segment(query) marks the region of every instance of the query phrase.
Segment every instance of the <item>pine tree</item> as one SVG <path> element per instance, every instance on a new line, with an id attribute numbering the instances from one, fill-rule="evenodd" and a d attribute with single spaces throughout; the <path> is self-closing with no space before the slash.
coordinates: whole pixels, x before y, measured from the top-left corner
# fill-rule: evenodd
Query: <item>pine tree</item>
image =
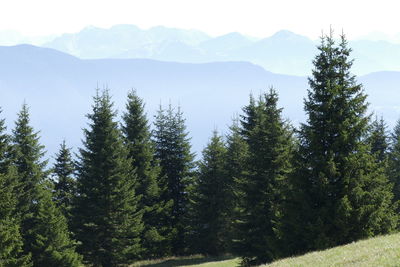
<path id="1" fill-rule="evenodd" d="M 32 266 L 30 259 L 30 255 L 23 255 L 23 240 L 20 231 L 20 225 L 16 209 L 17 201 L 16 191 L 17 179 L 15 169 L 11 167 L 9 157 L 10 144 L 9 143 L 9 137 L 5 132 L 4 119 L 0 120 L 0 267 L 25 267 Z"/>
<path id="2" fill-rule="evenodd" d="M 56 157 L 53 169 L 52 171 L 54 176 L 55 182 L 54 180 L 55 200 L 57 205 L 67 220 L 69 225 L 71 225 L 72 214 L 71 213 L 72 206 L 72 202 L 76 195 L 76 181 L 74 177 L 73 178 L 75 169 L 71 154 L 71 149 L 66 146 L 65 139 L 61 145 L 60 144 L 60 149 Z"/>
<path id="3" fill-rule="evenodd" d="M 288 176 L 291 171 L 291 159 L 293 147 L 292 134 L 289 126 L 281 117 L 281 110 L 277 106 L 278 96 L 272 88 L 269 93 L 261 95 L 258 101 L 254 103 L 251 98 L 249 106 L 244 109 L 245 113 L 242 126 L 245 139 L 248 145 L 248 155 L 246 165 L 246 174 L 241 183 L 244 197 L 242 211 L 238 225 L 239 236 L 237 253 L 241 256 L 243 265 L 253 265 L 268 262 L 279 257 L 281 248 L 280 241 L 282 235 L 280 231 L 280 225 L 285 197 L 283 193 L 288 183 Z"/>
<path id="4" fill-rule="evenodd" d="M 390 180 L 394 185 L 393 190 L 394 198 L 393 200 L 396 204 L 397 212 L 400 216 L 400 204 L 398 203 L 400 200 L 400 119 L 394 128 L 394 130 L 391 136 L 391 143 L 389 152 L 388 175 Z"/>
<path id="5" fill-rule="evenodd" d="M 191 202 L 192 218 L 191 225 L 193 229 L 192 240 L 193 246 L 197 248 L 197 252 L 209 255 L 220 255 L 229 251 L 230 235 L 229 231 L 230 229 L 231 199 L 230 183 L 226 168 L 226 156 L 227 150 L 223 139 L 215 130 L 210 141 L 203 151 L 203 157 L 199 164 L 199 172 L 196 179 L 193 192 L 190 198 Z"/>
<path id="6" fill-rule="evenodd" d="M 111 267 L 129 263 L 139 257 L 140 251 L 140 237 L 142 230 L 142 213 L 138 208 L 139 197 L 136 195 L 135 188 L 137 184 L 137 177 L 128 158 L 128 151 L 124 146 L 122 136 L 117 123 L 114 119 L 116 115 L 108 91 L 104 90 L 100 96 L 99 91 L 94 98 L 93 112 L 87 116 L 90 120 L 89 129 L 84 129 L 84 148 L 80 149 L 78 169 L 78 181 L 76 205 L 74 212 L 75 225 L 77 239 L 81 242 L 80 250 L 83 254 L 87 262 L 95 266 Z"/>
<path id="7" fill-rule="evenodd" d="M 184 239 L 185 227 L 184 223 L 187 206 L 187 185 L 191 182 L 194 156 L 190 151 L 191 147 L 182 113 L 179 108 L 176 113 L 170 104 L 167 111 L 160 108 L 156 117 L 154 135 L 155 149 L 155 158 L 160 162 L 161 170 L 159 182 L 161 188 L 165 188 L 161 195 L 163 201 L 167 202 L 173 200 L 172 210 L 170 215 L 169 224 L 171 231 L 172 239 L 171 241 L 172 253 L 176 255 L 184 253 L 185 248 Z"/>
<path id="8" fill-rule="evenodd" d="M 305 102 L 305 110 L 308 116 L 307 124 L 301 124 L 301 129 L 299 134 L 300 142 L 297 173 L 292 180 L 294 189 L 292 215 L 293 220 L 297 225 L 298 232 L 292 236 L 292 240 L 296 245 L 293 252 L 330 247 L 379 234 L 386 233 L 392 230 L 396 221 L 391 205 L 392 196 L 389 184 L 383 168 L 378 165 L 370 151 L 370 145 L 364 140 L 368 130 L 369 118 L 366 114 L 367 108 L 366 98 L 361 85 L 356 82 L 356 78 L 350 72 L 352 61 L 348 59 L 351 51 L 347 46 L 347 41 L 342 34 L 340 43 L 336 45 L 331 32 L 331 36 L 323 36 L 321 44 L 318 48 L 319 52 L 314 61 L 314 68 L 309 83 L 308 97 Z"/>
<path id="9" fill-rule="evenodd" d="M 21 215 L 21 232 L 24 239 L 24 248 L 25 254 L 32 253 L 32 258 L 33 266 L 81 266 L 80 257 L 75 251 L 75 244 L 69 237 L 65 219 L 61 213 L 56 207 L 52 200 L 51 189 L 46 186 L 49 182 L 46 177 L 47 173 L 44 169 L 47 161 L 42 161 L 43 151 L 43 146 L 39 144 L 39 139 L 38 135 L 29 124 L 30 119 L 27 105 L 24 104 L 21 111 L 18 115 L 15 128 L 13 131 L 13 158 L 14 164 L 18 173 L 18 186 L 17 190 L 18 196 L 17 210 Z"/>
<path id="10" fill-rule="evenodd" d="M 128 102 L 126 106 L 126 112 L 123 116 L 123 122 L 122 129 L 125 144 L 129 151 L 128 157 L 132 162 L 132 166 L 136 171 L 138 179 L 137 194 L 142 196 L 139 205 L 139 209 L 144 211 L 143 217 L 144 229 L 141 240 L 143 249 L 142 258 L 149 258 L 160 257 L 169 254 L 167 241 L 171 239 L 170 234 L 170 230 L 166 222 L 172 206 L 172 201 L 166 201 L 161 199 L 161 190 L 158 184 L 158 178 L 160 174 L 160 168 L 158 163 L 154 158 L 154 144 L 151 139 L 151 135 L 148 122 L 144 110 L 144 103 L 137 95 L 135 91 L 131 91 L 128 95 Z"/>

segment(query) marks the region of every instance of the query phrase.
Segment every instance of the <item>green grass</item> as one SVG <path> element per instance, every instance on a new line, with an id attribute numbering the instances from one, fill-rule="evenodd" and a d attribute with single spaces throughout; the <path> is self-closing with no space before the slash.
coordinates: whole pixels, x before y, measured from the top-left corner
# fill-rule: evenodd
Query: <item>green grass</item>
<path id="1" fill-rule="evenodd" d="M 240 261 L 239 259 L 231 256 L 211 257 L 205 257 L 201 255 L 192 255 L 194 256 L 180 257 L 170 257 L 162 259 L 155 260 L 151 260 L 138 262 L 129 267 L 137 267 L 141 266 L 152 267 L 165 267 L 186 266 L 193 266 L 193 267 L 197 266 L 218 267 L 227 267 L 238 266 Z"/>
<path id="2" fill-rule="evenodd" d="M 283 259 L 264 266 L 265 267 L 306 267 L 310 266 L 325 267 L 357 267 L 400 266 L 400 233 L 396 234 L 383 236 L 357 242 L 323 251 L 309 253 L 301 256 Z M 213 258 L 198 255 L 187 257 L 174 257 L 156 260 L 138 262 L 130 267 L 144 266 L 151 267 L 163 267 L 186 266 L 194 267 L 196 266 L 235 267 L 239 265 L 241 259 L 228 256 Z"/>
<path id="3" fill-rule="evenodd" d="M 389 235 L 361 241 L 323 251 L 309 253 L 302 256 L 279 260 L 271 264 L 264 266 L 273 267 L 281 267 L 285 266 L 296 267 L 316 266 L 321 267 L 333 266 L 337 267 L 341 266 L 358 267 L 364 267 L 369 266 L 373 267 L 384 266 L 400 266 L 400 233 L 397 234 Z"/>

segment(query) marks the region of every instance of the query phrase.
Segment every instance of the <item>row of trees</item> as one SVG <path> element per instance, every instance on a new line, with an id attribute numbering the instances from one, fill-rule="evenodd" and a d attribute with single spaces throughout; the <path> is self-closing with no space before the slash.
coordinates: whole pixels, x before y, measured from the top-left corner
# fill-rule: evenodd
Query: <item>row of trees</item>
<path id="1" fill-rule="evenodd" d="M 215 130 L 198 163 L 194 161 L 182 112 L 170 106 L 157 112 L 152 132 L 144 111 L 144 104 L 134 91 L 129 93 L 125 111 L 119 124 L 108 91 L 96 92 L 92 112 L 88 115 L 89 125 L 84 131 L 83 145 L 74 160 L 69 147 L 63 141 L 52 169 L 47 171 L 38 135 L 30 125 L 28 107 L 24 104 L 11 135 L 6 133 L 4 120 L 0 121 L 0 266 L 117 266 L 141 259 L 196 253 L 215 255 L 230 253 L 241 256 L 243 265 L 255 265 L 286 256 L 347 243 L 355 240 L 393 231 L 398 228 L 400 189 L 400 122 L 390 138 L 383 120 L 372 121 L 367 114 L 366 94 L 350 73 L 352 61 L 348 59 L 350 51 L 344 36 L 337 45 L 331 36 L 324 36 L 315 59 L 313 73 L 309 80 L 310 89 L 304 106 L 309 119 L 296 130 L 282 116 L 277 94 L 273 89 L 257 97 L 251 97 L 241 116 L 233 122 L 228 135 L 222 137 Z"/>
<path id="2" fill-rule="evenodd" d="M 156 120 L 156 130 L 152 135 L 144 110 L 144 104 L 134 91 L 129 93 L 128 101 L 121 126 L 117 121 L 113 105 L 107 90 L 95 95 L 92 113 L 88 115 L 89 125 L 84 131 L 83 147 L 79 149 L 76 161 L 72 156 L 71 149 L 63 142 L 55 159 L 54 167 L 50 170 L 45 169 L 47 162 L 42 159 L 44 154 L 38 135 L 29 124 L 29 113 L 26 103 L 22 108 L 11 136 L 6 133 L 4 120 L 0 120 L 0 175 L 0 186 L 2 202 L 0 208 L 1 219 L 0 226 L 0 266 L 80 266 L 85 263 L 95 266 L 113 266 L 130 263 L 135 260 L 140 259 L 182 254 L 186 252 L 184 237 L 185 224 L 183 219 L 188 199 L 186 188 L 193 175 L 194 161 L 181 110 L 175 111 L 170 105 L 166 111 L 160 107 Z"/>
<path id="3" fill-rule="evenodd" d="M 366 97 L 361 86 L 350 72 L 352 63 L 348 56 L 351 52 L 343 35 L 337 45 L 331 35 L 322 38 L 318 54 L 313 61 L 314 67 L 309 83 L 308 95 L 304 103 L 308 119 L 297 130 L 281 117 L 281 110 L 277 105 L 278 97 L 274 90 L 255 98 L 251 97 L 248 105 L 244 107 L 239 122 L 234 123 L 226 139 L 215 133 L 203 153 L 192 195 L 192 225 L 198 252 L 209 254 L 219 254 L 228 251 L 241 256 L 243 265 L 256 265 L 287 256 L 344 244 L 360 239 L 398 230 L 399 209 L 400 119 L 391 137 L 387 132 L 383 119 L 373 119 L 367 113 Z"/>

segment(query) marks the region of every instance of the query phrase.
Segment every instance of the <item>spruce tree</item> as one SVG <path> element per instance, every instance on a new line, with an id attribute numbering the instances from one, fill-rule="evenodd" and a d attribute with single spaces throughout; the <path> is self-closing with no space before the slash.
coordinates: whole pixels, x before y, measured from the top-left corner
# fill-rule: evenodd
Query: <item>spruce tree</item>
<path id="1" fill-rule="evenodd" d="M 281 221 L 283 210 L 283 203 L 285 199 L 284 191 L 288 183 L 288 176 L 292 169 L 291 160 L 293 149 L 292 133 L 289 126 L 281 117 L 281 109 L 277 107 L 278 96 L 272 88 L 269 93 L 261 95 L 258 101 L 254 102 L 251 97 L 249 106 L 244 109 L 245 113 L 242 120 L 243 133 L 248 146 L 248 155 L 246 165 L 246 174 L 242 179 L 240 187 L 243 192 L 243 204 L 238 224 L 239 238 L 236 243 L 238 253 L 242 258 L 242 265 L 255 265 L 271 261 L 281 256 Z"/>
<path id="2" fill-rule="evenodd" d="M 371 153 L 375 155 L 377 162 L 381 163 L 382 164 L 387 164 L 388 156 L 389 142 L 389 138 L 387 132 L 387 127 L 382 117 L 379 121 L 377 117 L 375 119 L 370 126 L 369 133 L 368 132 L 367 142 L 370 144 L 371 148 Z"/>
<path id="3" fill-rule="evenodd" d="M 394 128 L 394 130 L 391 136 L 391 144 L 389 150 L 388 176 L 390 180 L 393 184 L 393 191 L 394 197 L 393 201 L 398 204 L 396 204 L 398 214 L 400 215 L 400 206 L 398 202 L 400 201 L 400 120 L 398 120 Z"/>
<path id="4" fill-rule="evenodd" d="M 192 181 L 193 162 L 194 156 L 190 151 L 191 147 L 182 112 L 179 109 L 175 111 L 170 104 L 168 110 L 163 110 L 161 106 L 155 121 L 154 141 L 155 143 L 155 158 L 160 162 L 161 170 L 159 182 L 161 188 L 165 188 L 161 195 L 163 201 L 167 202 L 173 200 L 172 210 L 169 216 L 169 225 L 172 237 L 171 243 L 172 253 L 176 255 L 184 253 L 185 247 L 184 241 L 185 231 L 185 227 L 184 223 L 188 200 L 186 191 L 188 184 Z"/>
<path id="5" fill-rule="evenodd" d="M 69 225 L 71 225 L 72 214 L 71 213 L 73 199 L 75 198 L 76 194 L 76 181 L 74 175 L 75 169 L 71 154 L 71 149 L 66 146 L 65 139 L 60 146 L 58 154 L 56 154 L 56 158 L 52 172 L 53 172 L 55 196 L 55 200 L 57 205 L 67 220 Z"/>
<path id="6" fill-rule="evenodd" d="M 190 197 L 191 203 L 191 225 L 193 230 L 192 237 L 193 246 L 197 248 L 197 252 L 209 255 L 220 255 L 228 251 L 230 242 L 230 233 L 228 232 L 230 229 L 231 212 L 230 207 L 231 195 L 229 177 L 227 176 L 226 163 L 226 157 L 227 151 L 225 143 L 221 136 L 215 131 L 214 131 L 210 141 L 203 151 L 203 157 L 199 164 L 199 172 L 195 181 L 193 191 Z"/>
<path id="7" fill-rule="evenodd" d="M 7 173 L 1 173 L 0 176 L 0 267 L 23 267 L 32 266 L 30 254 L 23 253 L 23 239 L 20 232 L 20 226 L 17 213 L 15 208 L 16 208 L 17 201 L 15 192 L 16 176 L 15 172 L 11 171 Z"/>
<path id="8" fill-rule="evenodd" d="M 227 136 L 227 146 L 226 167 L 229 184 L 228 189 L 230 193 L 228 205 L 227 209 L 230 210 L 230 224 L 227 225 L 230 243 L 228 248 L 229 252 L 233 252 L 240 247 L 240 243 L 238 241 L 240 238 L 240 231 L 238 231 L 238 226 L 240 223 L 240 214 L 242 214 L 244 205 L 244 192 L 243 187 L 246 183 L 246 164 L 248 161 L 248 145 L 243 136 L 239 118 L 235 118 L 229 129 L 229 133 Z"/>
<path id="9" fill-rule="evenodd" d="M 30 124 L 30 119 L 28 106 L 24 103 L 16 121 L 13 131 L 13 151 L 12 155 L 14 163 L 17 168 L 19 178 L 20 186 L 19 190 L 21 195 L 19 197 L 18 209 L 25 219 L 29 219 L 33 217 L 33 204 L 38 202 L 38 197 L 39 185 L 44 181 L 47 174 L 45 168 L 47 161 L 43 160 L 44 152 L 44 146 L 40 144 L 38 133 L 37 131 L 36 133 Z M 23 230 L 31 228 L 28 224 Z M 24 219 L 24 223 L 28 221 Z"/>
<path id="10" fill-rule="evenodd" d="M 87 116 L 90 120 L 89 129 L 84 129 L 84 147 L 80 149 L 78 169 L 78 180 L 76 206 L 74 213 L 76 238 L 81 242 L 80 250 L 83 254 L 86 261 L 95 266 L 111 267 L 129 263 L 139 257 L 141 249 L 140 244 L 140 238 L 142 230 L 142 213 L 138 208 L 139 197 L 136 195 L 135 188 L 137 184 L 137 177 L 128 158 L 128 152 L 123 143 L 122 135 L 115 119 L 116 114 L 113 110 L 113 104 L 107 90 L 97 94 L 94 98 L 93 112 Z"/>
<path id="11" fill-rule="evenodd" d="M 305 102 L 305 110 L 308 116 L 307 123 L 301 125 L 299 154 L 297 168 L 297 173 L 292 180 L 293 185 L 292 206 L 292 222 L 297 224 L 297 233 L 293 234 L 290 243 L 296 244 L 292 252 L 297 252 L 313 249 L 321 249 L 346 243 L 359 239 L 389 232 L 393 229 L 396 221 L 391 205 L 392 195 L 388 181 L 383 168 L 376 162 L 374 157 L 370 152 L 370 145 L 365 139 L 368 130 L 369 118 L 366 114 L 367 110 L 366 96 L 361 85 L 356 82 L 356 77 L 351 74 L 352 60 L 348 59 L 351 51 L 347 46 L 347 42 L 343 34 L 340 41 L 336 45 L 332 35 L 322 37 L 321 43 L 318 48 L 319 53 L 313 61 L 314 67 L 309 82 L 308 96 Z"/>
<path id="12" fill-rule="evenodd" d="M 15 128 L 13 131 L 13 162 L 18 173 L 18 186 L 17 190 L 18 198 L 17 209 L 21 216 L 21 232 L 24 239 L 24 250 L 25 254 L 32 253 L 32 258 L 33 266 L 81 266 L 80 257 L 75 251 L 75 243 L 70 239 L 65 218 L 57 208 L 52 200 L 51 187 L 47 186 L 50 182 L 47 178 L 47 173 L 44 169 L 47 162 L 42 160 L 43 154 L 43 147 L 39 142 L 39 136 L 29 124 L 30 120 L 29 116 L 28 107 L 24 104 L 21 111 L 18 115 Z"/>
<path id="13" fill-rule="evenodd" d="M 131 161 L 133 167 L 136 171 L 138 182 L 136 193 L 142 197 L 139 203 L 139 209 L 144 211 L 143 218 L 144 228 L 141 240 L 142 248 L 143 246 L 142 258 L 151 258 L 164 256 L 170 253 L 167 242 L 171 239 L 170 232 L 167 221 L 172 205 L 172 201 L 161 200 L 161 194 L 162 190 L 158 184 L 158 178 L 160 175 L 160 167 L 158 163 L 154 158 L 154 144 L 151 139 L 151 135 L 149 126 L 144 109 L 144 105 L 143 100 L 138 97 L 135 91 L 131 91 L 128 95 L 128 101 L 126 105 L 126 111 L 123 116 L 123 121 L 122 130 L 124 137 L 124 142 L 129 151 L 128 156 Z"/>
<path id="14" fill-rule="evenodd" d="M 52 191 L 54 191 L 53 184 L 51 181 L 47 180 L 38 186 L 38 195 L 39 201 L 34 207 L 34 218 L 31 219 L 32 227 L 28 232 L 29 238 L 33 241 L 30 246 L 30 250 L 32 253 L 34 262 L 34 266 L 82 266 L 81 261 L 81 256 L 76 253 L 76 243 L 71 241 L 66 218 L 63 215 L 61 211 L 53 201 Z"/>
<path id="15" fill-rule="evenodd" d="M 5 120 L 4 119 L 0 119 L 0 173 L 7 173 L 8 170 L 10 166 L 10 154 L 11 150 L 10 137 L 6 132 Z M 0 108 L 0 115 L 2 111 Z"/>
<path id="16" fill-rule="evenodd" d="M 16 210 L 17 202 L 16 188 L 17 182 L 17 176 L 14 168 L 11 167 L 9 157 L 9 152 L 10 146 L 9 141 L 9 137 L 5 132 L 6 128 L 4 124 L 3 118 L 0 122 L 0 267 L 25 267 L 32 266 L 30 259 L 30 255 L 23 255 L 23 240 L 20 231 L 19 215 Z"/>

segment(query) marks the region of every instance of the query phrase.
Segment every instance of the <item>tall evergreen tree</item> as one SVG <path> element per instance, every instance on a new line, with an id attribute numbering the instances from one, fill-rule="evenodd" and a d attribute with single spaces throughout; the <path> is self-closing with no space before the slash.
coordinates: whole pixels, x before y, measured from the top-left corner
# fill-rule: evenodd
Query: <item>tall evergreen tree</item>
<path id="1" fill-rule="evenodd" d="M 162 190 L 158 184 L 158 178 L 160 174 L 160 167 L 158 163 L 154 158 L 154 144 L 151 139 L 151 135 L 149 126 L 144 109 L 144 105 L 143 100 L 138 97 L 135 91 L 131 91 L 128 95 L 128 101 L 126 107 L 126 111 L 123 116 L 123 121 L 122 130 L 124 137 L 124 141 L 129 152 L 128 156 L 131 161 L 133 167 L 136 171 L 138 179 L 138 184 L 136 192 L 141 198 L 139 205 L 139 209 L 144 211 L 143 217 L 144 229 L 141 242 L 143 248 L 142 257 L 145 258 L 160 257 L 169 254 L 168 241 L 171 239 L 170 234 L 171 232 L 168 226 L 167 221 L 172 205 L 172 201 L 162 200 L 161 195 Z"/>
<path id="2" fill-rule="evenodd" d="M 229 133 L 227 136 L 227 146 L 226 167 L 229 184 L 228 189 L 230 193 L 228 205 L 229 205 L 228 209 L 230 210 L 230 224 L 227 225 L 230 243 L 228 250 L 233 253 L 240 245 L 239 241 L 241 233 L 238 230 L 240 222 L 240 216 L 243 212 L 244 202 L 244 192 L 243 187 L 246 183 L 246 173 L 247 175 L 246 165 L 248 161 L 248 145 L 243 136 L 239 118 L 235 118 L 229 129 Z"/>
<path id="3" fill-rule="evenodd" d="M 39 184 L 40 184 L 44 181 L 47 174 L 44 169 L 47 163 L 47 161 L 42 160 L 44 155 L 44 146 L 40 144 L 38 134 L 30 125 L 29 111 L 27 105 L 24 103 L 16 121 L 13 131 L 13 151 L 12 155 L 15 166 L 16 165 L 20 182 L 20 194 L 18 206 L 18 210 L 27 219 L 33 217 L 32 210 L 33 203 L 37 203 L 38 199 Z M 23 230 L 32 228 L 28 226 Z"/>
<path id="4" fill-rule="evenodd" d="M 32 226 L 27 235 L 32 242 L 30 245 L 30 250 L 33 256 L 34 266 L 82 266 L 81 261 L 81 256 L 75 252 L 76 248 L 75 242 L 71 241 L 67 221 L 60 210 L 53 201 L 52 191 L 54 190 L 52 181 L 46 180 L 40 186 L 38 190 L 38 203 L 33 207 L 34 211 L 34 217 L 30 221 Z"/>
<path id="5" fill-rule="evenodd" d="M 75 251 L 75 247 L 74 242 L 70 239 L 66 224 L 65 218 L 55 206 L 52 200 L 51 189 L 47 185 L 49 182 L 46 177 L 47 173 L 44 169 L 47 161 L 42 161 L 43 151 L 43 146 L 39 144 L 39 139 L 38 135 L 29 124 L 29 112 L 26 104 L 24 104 L 21 111 L 18 115 L 15 128 L 13 131 L 13 161 L 18 173 L 18 200 L 17 209 L 22 216 L 21 230 L 24 241 L 24 252 L 32 254 L 33 266 L 80 266 L 80 257 Z"/>
<path id="6" fill-rule="evenodd" d="M 288 176 L 291 171 L 291 159 L 293 147 L 292 134 L 288 125 L 281 117 L 281 110 L 277 106 L 278 96 L 272 88 L 269 93 L 261 95 L 256 104 L 251 98 L 249 106 L 244 109 L 245 113 L 242 126 L 245 139 L 248 145 L 248 155 L 246 165 L 246 174 L 241 183 L 244 197 L 242 211 L 238 225 L 239 231 L 239 239 L 237 243 L 237 253 L 242 257 L 244 265 L 253 265 L 268 262 L 280 256 L 281 222 L 283 207 L 283 202 L 285 198 L 284 191 L 288 183 Z"/>
<path id="7" fill-rule="evenodd" d="M 228 251 L 231 236 L 229 232 L 230 228 L 231 212 L 231 207 L 230 203 L 231 199 L 230 183 L 226 168 L 226 157 L 227 151 L 225 143 L 221 136 L 220 137 L 215 130 L 210 141 L 203 151 L 203 157 L 199 164 L 199 172 L 196 179 L 193 192 L 190 197 L 191 203 L 191 225 L 193 229 L 192 240 L 193 246 L 197 248 L 197 252 L 210 255 L 220 255 Z"/>
<path id="8" fill-rule="evenodd" d="M 11 153 L 10 137 L 6 132 L 5 120 L 4 119 L 0 119 L 0 173 L 4 173 L 3 174 L 7 172 L 10 166 L 10 151 Z M 0 115 L 2 111 L 0 108 Z"/>
<path id="9" fill-rule="evenodd" d="M 292 235 L 292 243 L 296 244 L 295 252 L 313 249 L 320 249 L 346 243 L 359 239 L 387 232 L 393 229 L 396 220 L 391 205 L 392 195 L 388 181 L 383 169 L 376 162 L 370 152 L 370 145 L 364 140 L 368 130 L 369 118 L 366 114 L 367 108 L 366 98 L 361 85 L 356 82 L 356 78 L 350 72 L 352 61 L 348 59 L 351 51 L 347 46 L 347 42 L 343 34 L 337 46 L 331 35 L 322 37 L 322 41 L 318 48 L 319 53 L 314 60 L 314 67 L 309 83 L 308 97 L 305 102 L 305 110 L 308 116 L 307 123 L 301 125 L 298 165 L 298 170 L 292 181 L 294 187 L 292 217 L 296 222 L 298 231 Z"/>
<path id="10" fill-rule="evenodd" d="M 2 118 L 0 121 L 0 266 L 5 267 L 25 267 L 32 266 L 30 259 L 30 255 L 23 255 L 23 240 L 20 231 L 20 223 L 18 217 L 19 217 L 16 209 L 17 203 L 17 197 L 16 193 L 17 179 L 15 169 L 10 166 L 9 153 L 10 146 L 9 141 L 9 137 L 5 132 L 6 129 L 4 120 Z"/>
<path id="11" fill-rule="evenodd" d="M 128 158 L 128 152 L 123 143 L 122 135 L 115 120 L 115 114 L 108 91 L 103 91 L 102 94 L 97 93 L 94 99 L 93 112 L 87 116 L 90 120 L 89 129 L 84 129 L 84 148 L 80 149 L 78 169 L 78 182 L 75 214 L 76 236 L 81 243 L 80 250 L 84 255 L 87 262 L 95 266 L 111 267 L 129 263 L 133 260 L 138 258 L 141 249 L 140 244 L 140 236 L 143 228 L 142 219 L 142 213 L 138 208 L 139 197 L 136 195 L 135 188 L 137 184 L 137 177 Z"/>
<path id="12" fill-rule="evenodd" d="M 371 153 L 375 155 L 376 159 L 379 163 L 387 164 L 389 144 L 389 138 L 387 132 L 387 127 L 382 117 L 379 121 L 377 117 L 375 119 L 370 126 L 369 133 L 368 132 L 367 142 L 370 144 L 371 148 Z"/>
<path id="13" fill-rule="evenodd" d="M 72 202 L 76 195 L 76 181 L 73 176 L 75 171 L 74 164 L 71 154 L 71 149 L 66 146 L 65 139 L 61 145 L 60 144 L 60 149 L 56 157 L 53 169 L 54 180 L 55 186 L 54 185 L 56 205 L 57 204 L 63 214 L 67 219 L 69 225 L 71 225 L 72 213 Z"/>
<path id="14" fill-rule="evenodd" d="M 190 151 L 191 147 L 187 132 L 183 115 L 179 108 L 176 113 L 170 104 L 167 110 L 160 109 L 156 117 L 154 134 L 155 148 L 155 157 L 160 162 L 161 170 L 159 182 L 161 188 L 167 188 L 161 195 L 163 201 L 167 201 L 173 200 L 173 204 L 169 222 L 169 226 L 171 230 L 172 238 L 171 246 L 172 248 L 172 253 L 176 255 L 184 253 L 185 246 L 184 242 L 185 228 L 184 222 L 188 199 L 186 190 L 192 176 L 193 162 L 194 156 Z"/>
<path id="15" fill-rule="evenodd" d="M 16 176 L 15 172 L 10 171 L 7 173 L 0 173 L 0 266 L 5 267 L 25 267 L 32 266 L 30 254 L 23 254 L 23 240 L 20 231 L 20 226 L 17 212 L 15 208 L 16 208 L 17 201 L 15 192 Z"/>
<path id="16" fill-rule="evenodd" d="M 393 200 L 396 204 L 398 214 L 400 215 L 400 204 L 398 203 L 400 200 L 400 119 L 396 124 L 393 132 L 391 136 L 391 143 L 389 153 L 388 175 L 390 180 L 394 186 L 393 188 L 394 198 Z"/>

